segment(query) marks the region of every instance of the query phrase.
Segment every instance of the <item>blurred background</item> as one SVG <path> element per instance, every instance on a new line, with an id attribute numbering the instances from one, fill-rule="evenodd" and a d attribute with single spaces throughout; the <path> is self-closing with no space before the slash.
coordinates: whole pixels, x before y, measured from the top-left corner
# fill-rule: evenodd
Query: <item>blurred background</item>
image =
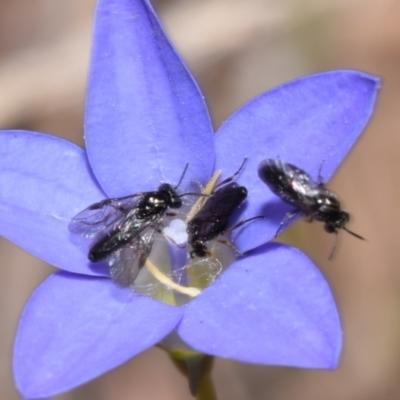
<path id="1" fill-rule="evenodd" d="M 369 242 L 362 242 L 342 231 L 335 260 L 327 261 L 335 238 L 324 233 L 321 223 L 308 224 L 299 220 L 285 237 L 300 246 L 318 265 L 329 281 L 338 303 L 344 327 L 344 348 L 339 369 L 334 372 L 314 371 L 253 365 L 217 359 L 213 374 L 219 400 L 373 400 L 400 399 L 400 209 L 400 1 L 391 0 L 156 0 L 155 5 L 170 37 L 198 80 L 210 107 L 215 127 L 250 98 L 277 85 L 304 75 L 337 68 L 357 69 L 383 77 L 383 83 L 376 111 L 362 138 L 329 184 L 353 216 L 349 228 L 367 238 Z M 44 132 L 63 137 L 82 145 L 84 101 L 94 0 L 0 0 L 0 129 L 18 128 Z M 130 399 L 187 400 L 191 398 L 185 380 L 174 367 L 164 352 L 156 348 L 148 351 L 119 368 L 80 388 L 55 398 L 59 400 L 126 400 Z M 12 346 L 20 313 L 31 292 L 54 269 L 20 250 L 5 240 L 0 240 L 0 400 L 15 400 L 20 398 L 14 387 L 11 369 Z"/>

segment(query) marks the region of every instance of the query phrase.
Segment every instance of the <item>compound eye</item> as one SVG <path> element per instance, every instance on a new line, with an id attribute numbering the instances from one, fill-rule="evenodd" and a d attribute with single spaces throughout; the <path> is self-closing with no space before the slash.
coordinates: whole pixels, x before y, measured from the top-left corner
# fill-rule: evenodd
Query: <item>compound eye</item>
<path id="1" fill-rule="evenodd" d="M 345 223 L 349 222 L 350 218 L 350 217 L 349 213 L 348 213 L 344 211 L 342 211 L 341 215 L 341 219 L 343 223 Z"/>

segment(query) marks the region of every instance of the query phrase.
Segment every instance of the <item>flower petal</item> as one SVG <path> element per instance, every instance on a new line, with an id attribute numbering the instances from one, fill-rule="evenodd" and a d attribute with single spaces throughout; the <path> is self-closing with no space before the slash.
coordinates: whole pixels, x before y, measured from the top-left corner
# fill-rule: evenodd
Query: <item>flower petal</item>
<path id="1" fill-rule="evenodd" d="M 178 332 L 182 339 L 195 349 L 204 353 L 248 362 L 308 368 L 336 368 L 342 342 L 342 334 L 338 313 L 328 284 L 313 263 L 298 250 L 277 244 L 268 244 L 254 251 L 252 255 L 241 259 L 234 264 L 213 284 L 187 306 L 184 318 L 178 328 Z"/>
<path id="2" fill-rule="evenodd" d="M 90 163 L 103 188 L 110 197 L 119 197 L 141 191 L 155 190 L 161 182 L 177 184 L 186 164 L 190 163 L 186 181 L 195 180 L 205 183 L 210 176 L 214 161 L 214 152 L 212 130 L 203 98 L 194 80 L 168 41 L 149 3 L 144 0 L 99 0 L 96 13 L 86 116 L 86 132 L 85 136 Z"/>
<path id="3" fill-rule="evenodd" d="M 167 306 L 151 299 L 137 295 L 129 290 L 118 289 L 109 279 L 88 277 L 63 272 L 52 275 L 35 291 L 24 311 L 19 327 L 15 346 L 14 369 L 17 387 L 24 396 L 33 398 L 50 397 L 78 386 L 120 365 L 134 356 L 157 343 L 175 327 L 181 317 L 182 309 Z"/>
<path id="4" fill-rule="evenodd" d="M 240 217 L 245 219 L 258 215 L 264 215 L 268 218 L 244 226 L 233 233 L 236 246 L 243 252 L 269 240 L 274 236 L 281 221 L 290 208 L 277 198 L 257 176 L 257 166 L 264 158 L 277 158 L 296 165 L 317 179 L 319 170 L 322 164 L 321 173 L 325 181 L 329 179 L 355 142 L 366 124 L 372 112 L 379 86 L 377 78 L 354 71 L 333 71 L 300 79 L 279 87 L 258 97 L 251 101 L 238 111 L 223 124 L 216 135 L 216 168 L 231 172 L 236 170 L 246 156 L 249 157 L 245 168 L 238 178 L 239 182 L 246 186 L 249 191 L 249 195 L 245 211 Z"/>
<path id="5" fill-rule="evenodd" d="M 94 180 L 84 151 L 70 142 L 44 134 L 21 131 L 1 131 L 0 136 L 0 234 L 30 253 L 55 266 L 62 269 L 91 275 L 100 273 L 91 269 L 85 250 L 73 243 L 68 227 L 71 218 L 89 205 L 102 199 L 104 195 Z"/>

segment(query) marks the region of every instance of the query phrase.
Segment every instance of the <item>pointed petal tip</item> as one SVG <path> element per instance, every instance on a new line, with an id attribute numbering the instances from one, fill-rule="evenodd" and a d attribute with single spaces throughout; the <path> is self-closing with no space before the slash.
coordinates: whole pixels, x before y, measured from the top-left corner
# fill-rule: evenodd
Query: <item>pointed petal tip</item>
<path id="1" fill-rule="evenodd" d="M 358 78 L 367 82 L 373 83 L 375 85 L 379 86 L 381 82 L 381 77 L 377 76 L 362 71 L 350 69 L 339 69 L 337 70 L 330 70 L 313 74 L 297 79 L 295 79 L 284 84 L 290 84 L 295 81 L 301 79 L 312 79 L 319 76 L 340 76 L 350 78 Z"/>
<path id="2" fill-rule="evenodd" d="M 173 184 L 186 164 L 190 161 L 190 174 L 184 180 L 200 180 L 204 185 L 211 174 L 214 158 L 213 133 L 209 115 L 204 99 L 194 79 L 169 41 L 149 2 L 141 0 L 101 0 L 98 5 L 96 11 L 85 120 L 85 137 L 90 163 L 102 187 L 110 197 L 121 197 L 135 192 L 153 190 L 161 181 Z"/>
<path id="3" fill-rule="evenodd" d="M 26 251 L 58 268 L 84 274 L 98 275 L 89 268 L 86 251 L 72 243 L 67 226 L 73 216 L 86 206 L 105 197 L 93 176 L 84 150 L 72 143 L 54 136 L 36 132 L 14 130 L 0 132 L 0 234 Z"/>
<path id="4" fill-rule="evenodd" d="M 234 242 L 241 251 L 251 249 L 271 239 L 288 210 L 276 203 L 276 196 L 261 183 L 257 175 L 257 168 L 261 160 L 268 158 L 285 160 L 302 169 L 316 179 L 323 159 L 325 160 L 322 172 L 324 180 L 328 181 L 363 131 L 373 113 L 380 85 L 380 78 L 362 72 L 351 70 L 336 70 L 311 75 L 289 82 L 260 95 L 249 102 L 227 119 L 217 132 L 216 139 L 217 158 L 216 169 L 232 171 L 243 160 L 244 154 L 249 157 L 246 166 L 236 180 L 247 187 L 249 195 L 239 219 L 246 219 L 259 215 L 269 215 L 266 220 L 252 223 L 232 233 Z"/>
<path id="5" fill-rule="evenodd" d="M 336 369 L 342 345 L 342 330 L 338 313 L 330 288 L 324 278 L 311 261 L 298 250 L 277 244 L 269 244 L 251 252 L 249 256 L 239 260 L 199 297 L 188 305 L 184 318 L 178 328 L 178 333 L 187 343 L 198 351 L 216 356 L 230 358 L 245 362 L 306 368 Z"/>
<path id="6" fill-rule="evenodd" d="M 51 397 L 65 392 L 85 383 L 118 366 L 162 340 L 178 323 L 183 312 L 182 308 L 168 306 L 153 300 L 116 287 L 109 279 L 87 277 L 65 272 L 61 272 L 52 275 L 33 293 L 24 310 L 20 322 L 15 343 L 13 365 L 16 386 L 25 398 L 36 399 Z"/>

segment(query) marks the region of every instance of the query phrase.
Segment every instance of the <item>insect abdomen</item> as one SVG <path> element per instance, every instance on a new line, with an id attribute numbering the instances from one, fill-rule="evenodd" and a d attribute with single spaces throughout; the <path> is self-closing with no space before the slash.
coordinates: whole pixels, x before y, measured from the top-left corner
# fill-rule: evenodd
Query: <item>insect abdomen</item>
<path id="1" fill-rule="evenodd" d="M 106 259 L 116 251 L 120 249 L 130 242 L 132 235 L 123 235 L 118 231 L 115 230 L 101 239 L 95 243 L 93 245 L 89 250 L 88 257 L 91 262 L 98 262 Z"/>

